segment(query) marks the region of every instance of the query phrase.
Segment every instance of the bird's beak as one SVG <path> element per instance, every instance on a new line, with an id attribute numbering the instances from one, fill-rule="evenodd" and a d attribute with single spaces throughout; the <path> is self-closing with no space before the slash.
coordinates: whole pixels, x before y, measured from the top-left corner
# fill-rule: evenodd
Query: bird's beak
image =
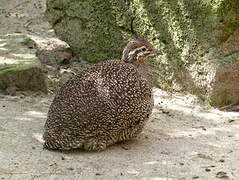
<path id="1" fill-rule="evenodd" d="M 159 50 L 157 49 L 153 49 L 155 50 L 152 50 L 149 56 L 154 56 L 161 55 L 163 53 Z"/>

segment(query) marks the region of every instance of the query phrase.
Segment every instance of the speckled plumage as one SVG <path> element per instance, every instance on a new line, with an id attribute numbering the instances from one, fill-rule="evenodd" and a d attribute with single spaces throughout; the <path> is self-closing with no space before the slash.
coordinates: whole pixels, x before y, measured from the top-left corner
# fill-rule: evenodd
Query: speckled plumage
<path id="1" fill-rule="evenodd" d="M 152 85 L 149 72 L 147 67 L 144 63 L 144 59 L 150 55 L 155 55 L 155 51 L 150 43 L 142 39 L 136 39 L 129 42 L 124 50 L 122 60 L 113 60 L 100 63 L 84 70 L 68 81 L 60 90 L 54 99 L 50 107 L 47 120 L 45 126 L 45 131 L 43 136 L 45 141 L 44 147 L 50 149 L 57 149 L 66 150 L 78 148 L 84 149 L 90 151 L 99 151 L 103 150 L 108 146 L 120 141 L 128 140 L 137 136 L 142 130 L 152 111 L 153 106 Z"/>

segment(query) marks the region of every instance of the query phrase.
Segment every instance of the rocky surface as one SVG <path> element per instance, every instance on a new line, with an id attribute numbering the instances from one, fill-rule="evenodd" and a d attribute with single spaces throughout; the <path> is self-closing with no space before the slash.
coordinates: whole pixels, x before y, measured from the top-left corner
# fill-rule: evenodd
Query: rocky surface
<path id="1" fill-rule="evenodd" d="M 227 104 L 232 105 L 238 104 L 239 100 L 239 80 L 238 82 L 239 76 L 239 27 L 230 37 L 227 41 L 222 44 L 215 52 L 217 57 L 220 56 L 219 58 L 221 62 L 217 66 L 213 84 L 211 88 L 212 90 L 210 96 L 211 94 L 211 100 L 212 104 L 219 105 L 223 105 Z"/>
<path id="2" fill-rule="evenodd" d="M 228 66 L 233 66 L 238 61 L 239 55 L 238 31 L 239 27 L 239 0 L 227 0 L 217 1 L 203 0 L 197 1 L 185 0 L 173 1 L 169 0 L 161 1 L 136 1 L 112 0 L 108 1 L 98 0 L 77 1 L 59 0 L 47 0 L 47 7 L 46 16 L 60 38 L 68 43 L 76 54 L 80 57 L 91 62 L 96 62 L 108 59 L 120 58 L 122 49 L 126 41 L 133 36 L 130 31 L 134 30 L 152 42 L 163 51 L 163 55 L 157 59 L 152 60 L 150 63 L 154 68 L 155 72 L 155 83 L 158 87 L 169 90 L 186 91 L 193 93 L 215 106 L 222 106 L 234 103 L 239 103 L 239 101 L 235 102 L 235 93 L 238 98 L 238 88 L 235 83 L 228 80 L 220 84 L 221 75 L 221 71 L 229 71 Z M 236 85 L 231 89 L 224 89 L 224 85 L 228 86 L 230 83 Z M 223 75 L 232 74 L 238 77 L 237 70 Z M 230 79 L 230 75 L 224 79 Z M 133 20 L 133 30 L 131 27 Z M 227 96 L 223 95 L 225 92 Z"/>
<path id="3" fill-rule="evenodd" d="M 69 46 L 64 42 L 55 37 L 54 32 L 49 24 L 44 18 L 44 14 L 46 7 L 45 1 L 39 0 L 32 1 L 28 0 L 14 0 L 10 3 L 4 0 L 1 4 L 0 11 L 0 56 L 1 60 L 0 63 L 4 68 L 4 75 L 0 76 L 5 80 L 0 82 L 2 89 L 4 89 L 5 93 L 13 95 L 21 93 L 17 91 L 33 90 L 46 92 L 53 93 L 58 89 L 60 85 L 69 79 L 73 75 L 88 65 L 87 63 L 80 61 L 75 56 L 69 48 Z M 5 74 L 6 70 L 6 66 L 8 66 L 8 75 Z M 19 68 L 23 69 L 19 75 Z M 23 94 L 27 94 L 24 91 Z"/>
<path id="4" fill-rule="evenodd" d="M 27 90 L 47 92 L 47 89 L 43 72 L 40 60 L 36 56 L 36 51 L 32 49 L 36 46 L 35 42 L 25 35 L 19 34 L 7 34 L 0 37 L 0 88 L 9 92 L 6 93 L 14 95 L 16 90 Z"/>

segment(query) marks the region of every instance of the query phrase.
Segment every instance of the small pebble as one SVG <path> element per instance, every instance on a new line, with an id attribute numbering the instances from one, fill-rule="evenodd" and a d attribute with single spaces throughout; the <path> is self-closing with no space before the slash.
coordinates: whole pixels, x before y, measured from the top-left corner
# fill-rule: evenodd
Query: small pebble
<path id="1" fill-rule="evenodd" d="M 198 179 L 200 177 L 198 176 L 193 176 L 192 179 Z"/>
<path id="2" fill-rule="evenodd" d="M 166 151 L 161 151 L 160 153 L 165 155 L 169 155 L 170 153 Z"/>
<path id="3" fill-rule="evenodd" d="M 225 162 L 225 160 L 224 159 L 220 159 L 219 162 Z"/>
<path id="4" fill-rule="evenodd" d="M 162 113 L 167 114 L 171 113 L 167 110 L 163 109 L 162 109 Z"/>
<path id="5" fill-rule="evenodd" d="M 205 170 L 206 172 L 210 172 L 212 170 L 210 168 L 206 168 Z"/>
<path id="6" fill-rule="evenodd" d="M 73 167 L 69 167 L 69 168 L 66 169 L 72 171 L 75 169 Z"/>
<path id="7" fill-rule="evenodd" d="M 99 173 L 94 174 L 97 176 L 98 176 L 102 175 Z"/>
<path id="8" fill-rule="evenodd" d="M 131 149 L 125 146 L 121 146 L 121 148 L 125 150 L 128 150 Z"/>
<path id="9" fill-rule="evenodd" d="M 55 163 L 53 163 L 48 166 L 51 166 L 58 165 Z"/>
<path id="10" fill-rule="evenodd" d="M 229 177 L 226 172 L 221 171 L 216 174 L 216 178 L 224 179 L 228 179 Z"/>
<path id="11" fill-rule="evenodd" d="M 230 119 L 229 121 L 228 119 L 228 123 L 231 123 L 235 121 L 234 119 Z"/>

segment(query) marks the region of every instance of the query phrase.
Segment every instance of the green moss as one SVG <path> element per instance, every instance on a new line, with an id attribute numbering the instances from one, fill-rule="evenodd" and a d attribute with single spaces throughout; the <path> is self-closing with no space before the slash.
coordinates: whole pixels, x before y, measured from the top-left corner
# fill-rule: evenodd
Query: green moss
<path id="1" fill-rule="evenodd" d="M 224 92 L 217 93 L 212 96 L 214 97 L 211 97 L 210 102 L 211 105 L 213 106 L 220 107 L 230 104 L 229 98 L 228 97 L 228 93 L 224 91 Z"/>
<path id="2" fill-rule="evenodd" d="M 198 56 L 203 56 L 208 48 L 208 44 L 211 43 L 213 30 L 217 22 L 216 19 L 221 16 L 220 14 L 225 14 L 225 10 L 221 10 L 222 4 L 222 0 L 212 1 L 208 0 L 204 1 L 200 0 L 194 1 L 189 0 L 177 1 L 177 2 L 169 0 L 161 1 L 154 1 L 132 0 L 127 1 L 119 0 L 104 1 L 100 0 L 75 0 L 71 1 L 63 0 L 48 0 L 48 11 L 47 16 L 51 18 L 59 16 L 57 22 L 59 22 L 55 28 L 56 32 L 60 37 L 71 45 L 76 53 L 82 58 L 91 62 L 97 62 L 107 59 L 120 58 L 122 49 L 126 41 L 131 35 L 123 30 L 130 29 L 130 22 L 134 17 L 134 29 L 143 36 L 152 41 L 157 46 L 163 47 L 169 59 L 177 59 L 176 65 L 182 63 L 178 61 L 186 61 L 181 56 L 185 48 L 189 47 L 193 55 Z M 60 16 L 55 12 L 50 10 L 60 9 L 64 17 Z"/>
<path id="3" fill-rule="evenodd" d="M 56 0 L 58 1 L 52 0 L 48 0 L 47 2 L 47 6 L 48 8 L 59 9 L 65 9 L 71 1 L 72 0 Z"/>
<path id="4" fill-rule="evenodd" d="M 121 50 L 123 46 L 122 35 L 120 31 L 116 26 L 115 18 L 112 14 L 113 10 L 109 2 L 106 1 L 101 4 L 99 0 L 97 1 L 73 1 L 67 5 L 70 7 L 65 10 L 67 16 L 57 25 L 56 29 L 56 33 L 64 40 L 68 42 L 70 46 L 72 46 L 74 51 L 83 59 L 85 59 L 91 62 L 98 62 L 106 59 L 110 59 L 119 58 L 121 55 Z M 104 24 L 110 24 L 113 26 L 101 26 Z"/>
<path id="5" fill-rule="evenodd" d="M 220 32 L 216 40 L 217 40 L 217 44 L 220 44 L 226 41 L 239 27 L 239 0 L 223 0 L 225 1 L 221 1 L 221 3 L 217 10 L 217 16 L 219 20 L 219 24 L 218 24 L 217 28 Z"/>
<path id="6" fill-rule="evenodd" d="M 226 41 L 235 31 L 236 30 L 239 28 L 239 17 L 238 20 L 234 22 L 228 21 L 230 22 L 226 22 L 222 25 L 221 25 L 219 29 L 221 30 L 221 34 L 219 36 L 217 40 L 218 40 L 218 44 L 220 44 Z"/>
<path id="7" fill-rule="evenodd" d="M 27 64 L 21 63 L 17 65 L 16 64 L 10 65 L 6 65 L 2 66 L 0 63 L 0 76 L 4 76 L 7 73 L 15 72 L 24 71 L 31 68 L 41 68 L 41 64 L 38 62 L 34 62 L 36 63 L 31 63 Z"/>
<path id="8" fill-rule="evenodd" d="M 38 61 L 34 62 L 27 64 L 22 63 L 18 64 L 6 65 L 1 65 L 0 63 L 0 87 L 1 89 L 5 89 L 13 84 L 17 86 L 20 90 L 28 90 L 41 91 L 46 93 L 47 90 L 43 74 L 42 75 L 41 65 Z"/>
<path id="9" fill-rule="evenodd" d="M 169 0 L 165 1 L 127 1 L 119 0 L 121 1 L 111 0 L 112 1 L 92 0 L 88 1 L 84 0 L 76 0 L 69 2 L 64 8 L 62 5 L 62 0 L 58 8 L 62 8 L 65 16 L 60 18 L 59 22 L 55 28 L 57 33 L 61 38 L 69 43 L 80 57 L 91 62 L 97 62 L 106 59 L 121 58 L 121 52 L 126 40 L 131 36 L 131 35 L 125 31 L 130 30 L 130 22 L 134 17 L 134 29 L 143 36 L 152 41 L 158 46 L 165 43 L 165 52 L 169 56 L 168 58 L 178 59 L 184 47 L 189 45 L 193 41 L 198 44 L 198 40 L 202 41 L 202 43 L 209 40 L 208 38 L 212 28 L 210 21 L 208 24 L 208 17 L 212 17 L 212 12 L 207 4 L 200 1 L 193 1 L 185 0 L 180 3 L 176 3 Z M 55 7 L 48 10 L 56 9 L 56 1 L 48 1 L 49 7 Z M 53 17 L 55 12 L 50 12 L 51 16 L 47 13 L 48 16 Z M 168 20 L 172 20 L 176 23 L 168 22 Z M 169 28 L 169 23 L 173 26 Z M 196 48 L 203 50 L 199 46 Z M 195 47 L 191 48 L 196 51 Z M 175 35 L 175 39 L 171 38 Z"/>
<path id="10" fill-rule="evenodd" d="M 34 42 L 31 38 L 27 38 L 23 40 L 25 41 L 22 42 L 22 44 L 27 46 L 29 48 L 36 48 L 36 45 L 37 47 L 35 40 Z"/>
<path id="11" fill-rule="evenodd" d="M 0 76 L 0 87 L 1 89 L 5 89 L 10 86 L 12 85 L 16 86 L 19 90 L 25 90 L 40 91 L 46 93 L 47 93 L 47 88 L 45 82 L 44 77 L 41 71 L 41 69 L 33 67 L 34 68 L 27 69 L 20 71 L 9 71 L 8 73 L 2 74 Z"/>

